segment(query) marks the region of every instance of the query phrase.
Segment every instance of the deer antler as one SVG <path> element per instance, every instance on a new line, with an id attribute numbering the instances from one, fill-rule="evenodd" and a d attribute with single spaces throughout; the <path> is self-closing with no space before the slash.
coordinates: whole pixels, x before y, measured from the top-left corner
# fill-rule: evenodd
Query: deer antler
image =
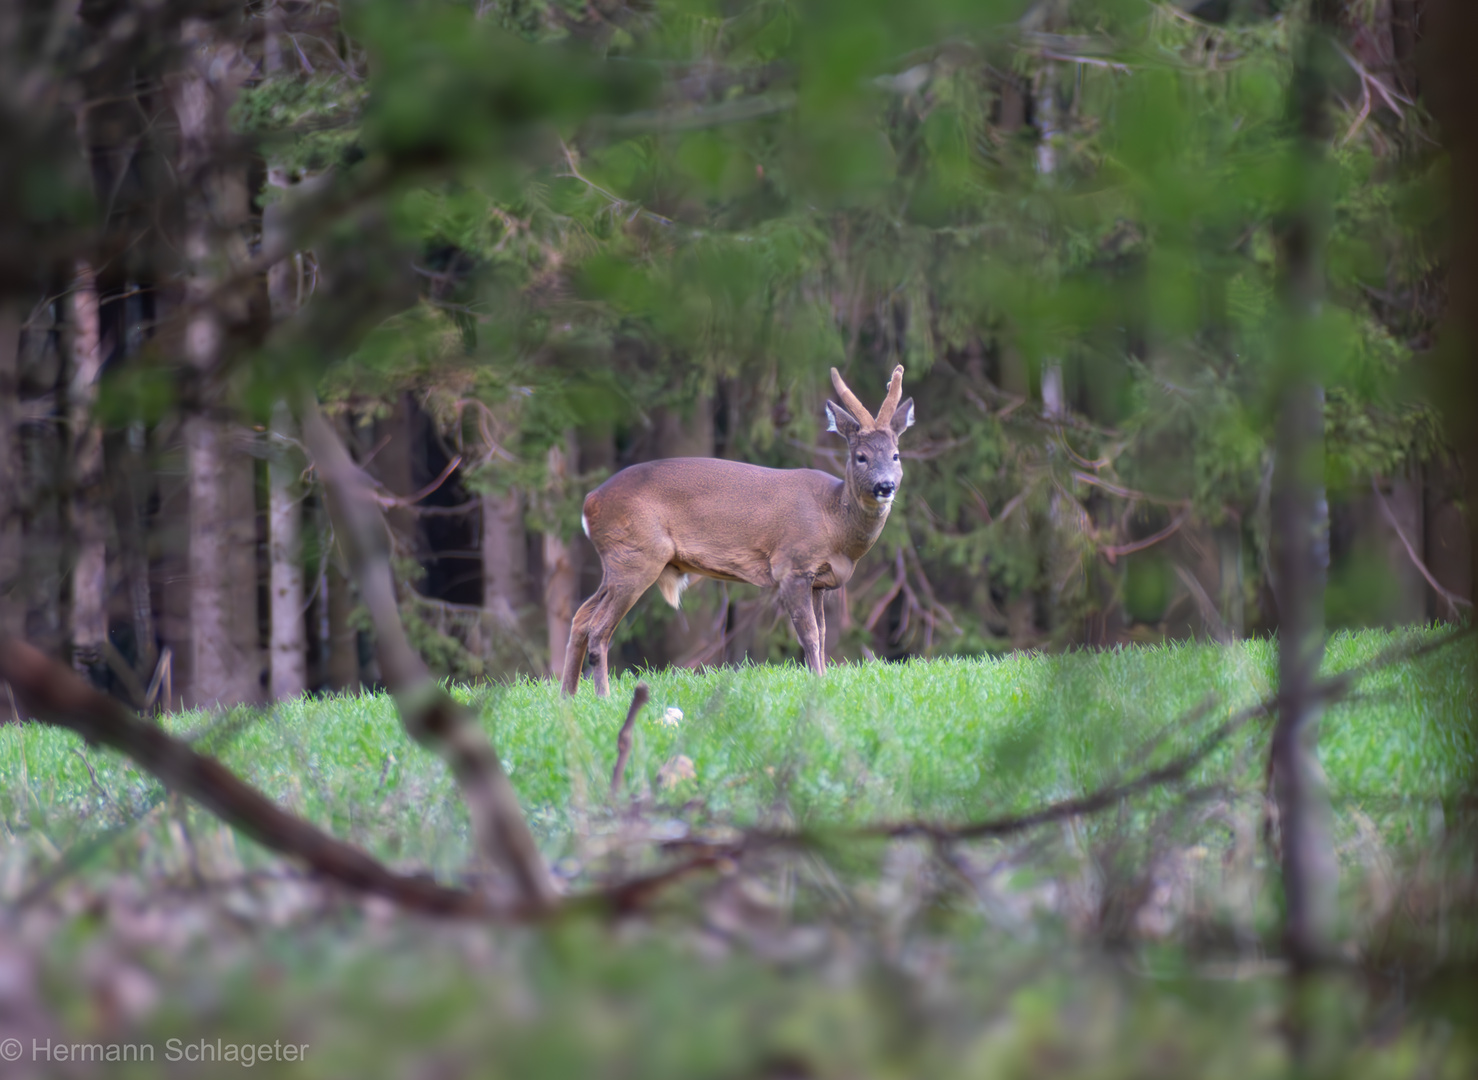
<path id="1" fill-rule="evenodd" d="M 876 421 L 870 412 L 865 408 L 857 397 L 846 385 L 837 369 L 832 366 L 831 371 L 831 380 L 842 405 L 849 410 L 858 421 L 866 428 L 876 427 Z"/>
<path id="2" fill-rule="evenodd" d="M 897 365 L 894 370 L 890 379 L 886 397 L 879 409 L 875 421 L 875 426 L 880 428 L 889 424 L 899 403 L 901 398 L 904 369 L 902 365 Z"/>

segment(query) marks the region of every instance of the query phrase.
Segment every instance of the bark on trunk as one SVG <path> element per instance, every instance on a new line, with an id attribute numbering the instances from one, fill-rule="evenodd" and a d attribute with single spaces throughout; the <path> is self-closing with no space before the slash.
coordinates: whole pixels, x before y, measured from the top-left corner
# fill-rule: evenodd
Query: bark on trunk
<path id="1" fill-rule="evenodd" d="M 527 550 L 523 517 L 523 498 L 519 491 L 512 489 L 503 494 L 485 493 L 481 496 L 482 526 L 483 603 L 496 633 L 508 634 L 517 633 L 519 609 L 523 606 L 527 577 Z"/>
<path id="2" fill-rule="evenodd" d="M 327 611 L 326 673 L 328 685 L 333 691 L 353 691 L 360 687 L 360 677 L 357 634 L 349 623 L 349 616 L 354 604 L 349 582 L 336 558 L 332 558 L 326 571 Z"/>
<path id="3" fill-rule="evenodd" d="M 205 411 L 188 418 L 184 427 L 190 504 L 189 565 L 191 596 L 192 704 L 230 705 L 259 699 L 261 662 L 257 645 L 254 472 L 251 459 L 232 444 L 234 426 Z M 216 294 L 218 277 L 247 261 L 242 230 L 249 217 L 243 167 L 220 161 L 230 131 L 226 113 L 248 68 L 234 45 L 217 39 L 206 22 L 188 19 L 181 28 L 187 55 L 193 60 L 173 85 L 173 101 L 179 125 L 181 149 L 179 172 L 188 194 L 184 251 L 190 269 L 184 296 L 191 309 L 184 329 L 184 353 L 208 389 L 223 357 L 227 326 L 246 320 L 245 296 Z M 219 406 L 218 395 L 207 389 L 205 407 Z"/>
<path id="4" fill-rule="evenodd" d="M 544 598 L 550 674 L 557 683 L 562 677 L 566 650 L 575 606 L 578 577 L 571 546 L 556 527 L 544 533 L 543 540 Z M 550 447 L 547 458 L 549 484 L 546 494 L 551 510 L 564 498 L 568 481 L 569 464 L 575 452 L 574 438 L 570 433 L 565 440 Z"/>
<path id="5" fill-rule="evenodd" d="M 21 463 L 17 409 L 21 321 L 10 303 L 0 302 L 0 634 L 22 635 L 25 629 L 26 591 L 23 585 L 23 551 L 21 492 Z"/>
<path id="6" fill-rule="evenodd" d="M 1240 640 L 1244 636 L 1245 618 L 1244 584 L 1242 573 L 1242 545 L 1241 522 L 1235 518 L 1216 528 L 1215 533 L 1219 567 L 1221 618 L 1232 641 Z"/>
<path id="7" fill-rule="evenodd" d="M 232 443 L 232 427 L 210 417 L 196 416 L 186 422 L 189 499 L 189 578 L 191 591 L 192 705 L 226 706 L 259 700 L 261 662 L 257 642 L 255 542 L 255 507 L 249 500 L 253 492 L 251 459 Z"/>
<path id="8" fill-rule="evenodd" d="M 1478 401 L 1478 205 L 1469 195 L 1478 183 L 1478 80 L 1472 79 L 1470 47 L 1478 32 L 1478 7 L 1469 0 L 1434 0 L 1423 15 L 1423 36 L 1429 44 L 1423 78 L 1434 112 L 1444 128 L 1444 147 L 1450 155 L 1452 180 L 1451 229 L 1452 251 L 1449 281 L 1449 324 L 1445 329 L 1449 347 L 1438 350 L 1440 394 L 1448 427 L 1463 468 L 1468 516 L 1466 532 L 1469 598 L 1478 599 L 1478 529 L 1472 515 L 1478 504 L 1478 421 L 1474 403 Z M 1470 792 L 1478 787 L 1477 770 L 1470 778 Z M 1478 661 L 1472 661 L 1474 673 L 1478 676 Z"/>
<path id="9" fill-rule="evenodd" d="M 713 399 L 703 394 L 687 413 L 669 407 L 657 410 L 655 416 L 657 457 L 713 457 L 715 441 Z M 705 589 L 696 594 L 689 594 L 683 608 L 671 613 L 665 628 L 656 659 L 668 665 L 680 664 L 697 654 L 717 653 L 716 644 L 705 639 L 705 630 L 709 620 L 696 613 L 709 607 L 716 592 Z"/>
<path id="10" fill-rule="evenodd" d="M 135 669 L 146 685 L 155 672 L 158 656 L 148 549 L 144 513 L 150 481 L 145 463 L 143 426 L 139 423 L 124 434 L 110 435 L 105 445 L 105 457 L 120 561 L 128 592 L 128 601 L 135 642 Z"/>
<path id="11" fill-rule="evenodd" d="M 1274 479 L 1274 548 L 1279 616 L 1279 714 L 1270 749 L 1270 763 L 1278 810 L 1285 903 L 1284 941 L 1296 970 L 1308 970 L 1328 956 L 1336 919 L 1337 868 L 1335 864 L 1331 818 L 1321 770 L 1316 760 L 1317 732 L 1322 709 L 1317 694 L 1317 678 L 1324 651 L 1323 601 L 1328 555 L 1327 509 L 1323 489 L 1323 390 L 1313 380 L 1300 380 L 1283 393 L 1277 435 L 1278 464 Z"/>
<path id="12" fill-rule="evenodd" d="M 302 555 L 303 494 L 299 480 L 301 464 L 292 412 L 286 401 L 277 402 L 272 415 L 269 478 L 269 686 L 272 699 L 283 700 L 301 695 L 307 689 L 307 640 L 304 615 L 304 579 Z M 293 315 L 297 307 L 295 260 L 290 258 L 274 264 L 268 271 L 268 294 L 272 323 L 277 324 Z M 263 61 L 269 74 L 279 74 L 284 67 L 281 30 L 282 6 L 274 4 L 269 11 Z M 284 245 L 283 205 L 277 200 L 263 210 L 263 245 L 270 250 Z M 289 188 L 289 175 L 278 163 L 269 165 L 267 183 L 280 192 Z"/>
<path id="13" fill-rule="evenodd" d="M 103 662 L 103 647 L 108 637 L 106 552 L 108 511 L 102 448 L 102 431 L 93 416 L 104 353 L 102 347 L 98 287 L 95 273 L 87 263 L 79 264 L 72 295 L 72 359 L 68 402 L 71 468 L 71 517 L 75 535 L 76 558 L 71 577 L 71 629 L 72 663 L 80 671 L 99 672 Z"/>
<path id="14" fill-rule="evenodd" d="M 295 449 L 295 429 L 290 408 L 282 401 L 274 407 L 272 419 L 272 452 L 269 461 L 270 610 L 270 693 L 275 701 L 300 696 L 306 689 L 306 641 L 304 615 L 304 582 L 301 541 L 302 494 L 298 479 L 302 467 Z"/>

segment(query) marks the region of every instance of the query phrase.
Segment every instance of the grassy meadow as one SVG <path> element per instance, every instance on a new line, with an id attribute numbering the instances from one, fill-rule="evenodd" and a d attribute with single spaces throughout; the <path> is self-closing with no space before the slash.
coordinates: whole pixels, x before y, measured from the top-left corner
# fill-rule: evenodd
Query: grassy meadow
<path id="1" fill-rule="evenodd" d="M 1101 815 L 938 851 L 923 843 L 844 840 L 846 826 L 918 818 L 955 823 L 1008 814 L 1081 793 L 1172 759 L 1273 686 L 1275 646 L 1257 640 L 1228 647 L 1198 645 L 833 667 L 822 682 L 795 666 L 647 673 L 653 699 L 638 722 L 625 792 L 609 794 L 616 735 L 636 680 L 628 674 L 599 702 L 585 683 L 573 702 L 544 682 L 453 689 L 482 714 L 549 860 L 573 891 L 665 863 L 664 843 L 760 825 L 804 826 L 832 839 L 803 854 L 762 853 L 722 874 L 695 877 L 617 924 L 575 919 L 535 930 L 446 924 L 396 915 L 377 901 L 330 897 L 254 844 L 166 794 L 121 758 L 35 724 L 0 727 L 0 792 L 8 837 L 0 864 L 0 894 L 12 910 L 0 944 L 30 958 L 37 997 L 71 1039 L 130 1032 L 130 1038 L 296 1038 L 318 1048 L 284 1075 L 695 1076 L 1280 1075 L 1288 1064 L 1277 1034 L 1276 889 L 1262 827 L 1265 721 L 1252 721 L 1172 790 L 1151 790 Z M 1324 717 L 1320 750 L 1335 809 L 1350 957 L 1368 956 L 1397 940 L 1427 947 L 1419 876 L 1475 766 L 1471 639 L 1373 673 Z M 164 719 L 283 804 L 400 868 L 456 879 L 468 857 L 466 815 L 441 761 L 408 741 L 386 695 L 312 697 L 262 710 Z M 1380 1044 L 1333 1037 L 1328 1052 L 1347 1075 L 1466 1075 L 1474 1050 L 1413 996 L 1399 997 L 1398 1020 Z M 1328 646 L 1326 672 L 1343 671 L 1432 632 L 1336 634 Z M 1331 995 L 1329 1031 L 1355 1032 L 1394 999 L 1366 990 Z M 1192 724 L 1175 721 L 1211 694 L 1216 704 Z M 1463 949 L 1456 921 L 1441 947 Z"/>

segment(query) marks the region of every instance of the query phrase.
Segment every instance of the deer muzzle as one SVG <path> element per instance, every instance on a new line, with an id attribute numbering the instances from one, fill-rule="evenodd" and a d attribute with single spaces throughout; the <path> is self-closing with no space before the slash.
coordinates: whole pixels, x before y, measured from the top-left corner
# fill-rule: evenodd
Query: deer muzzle
<path id="1" fill-rule="evenodd" d="M 872 492 L 874 499 L 881 500 L 890 500 L 894 497 L 897 485 L 891 481 L 879 481 L 873 485 Z"/>

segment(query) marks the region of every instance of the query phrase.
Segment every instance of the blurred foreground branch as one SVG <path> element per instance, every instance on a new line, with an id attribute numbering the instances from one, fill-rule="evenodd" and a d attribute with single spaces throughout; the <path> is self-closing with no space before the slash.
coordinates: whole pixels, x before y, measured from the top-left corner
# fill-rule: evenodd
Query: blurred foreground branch
<path id="1" fill-rule="evenodd" d="M 487 899 L 471 891 L 446 888 L 426 878 L 396 874 L 360 850 L 338 840 L 284 810 L 218 762 L 134 715 L 120 702 L 90 687 L 81 677 L 16 637 L 0 637 L 0 680 L 9 684 L 24 712 L 43 722 L 70 729 L 91 743 L 105 745 L 128 756 L 171 790 L 184 794 L 273 851 L 303 860 L 313 870 L 336 883 L 383 896 L 408 909 L 439 915 L 486 915 L 494 913 Z"/>
<path id="2" fill-rule="evenodd" d="M 400 618 L 390 563 L 387 528 L 371 482 L 354 462 L 317 407 L 316 399 L 307 397 L 301 407 L 301 426 L 305 443 L 327 495 L 328 504 L 353 577 L 375 628 L 376 651 L 387 688 L 394 695 L 405 729 L 413 739 L 444 756 L 465 798 L 479 850 L 494 864 L 507 870 L 518 888 L 520 905 L 535 909 L 547 908 L 557 898 L 554 886 L 499 759 L 472 714 L 441 688 L 409 641 Z"/>
<path id="3" fill-rule="evenodd" d="M 1020 814 L 958 824 L 914 820 L 866 825 L 829 833 L 832 838 L 894 838 L 923 837 L 940 843 L 1018 834 L 1038 826 L 1102 812 L 1137 794 L 1183 780 L 1247 723 L 1255 718 L 1276 715 L 1282 697 L 1276 692 L 1228 716 L 1194 746 L 1164 764 L 1146 770 L 1129 779 L 1110 784 L 1088 794 L 1060 800 Z M 1365 663 L 1312 683 L 1308 699 L 1320 707 L 1347 698 L 1361 678 L 1394 664 L 1414 660 L 1444 648 L 1474 633 L 1474 627 L 1463 627 L 1432 641 L 1394 646 Z M 731 858 L 747 849 L 771 846 L 806 846 L 822 840 L 818 832 L 802 830 L 754 830 L 734 844 L 721 845 Z M 1171 731 L 1188 727 L 1209 715 L 1219 703 L 1215 695 L 1209 695 L 1151 739 L 1131 759 L 1143 760 Z"/>

